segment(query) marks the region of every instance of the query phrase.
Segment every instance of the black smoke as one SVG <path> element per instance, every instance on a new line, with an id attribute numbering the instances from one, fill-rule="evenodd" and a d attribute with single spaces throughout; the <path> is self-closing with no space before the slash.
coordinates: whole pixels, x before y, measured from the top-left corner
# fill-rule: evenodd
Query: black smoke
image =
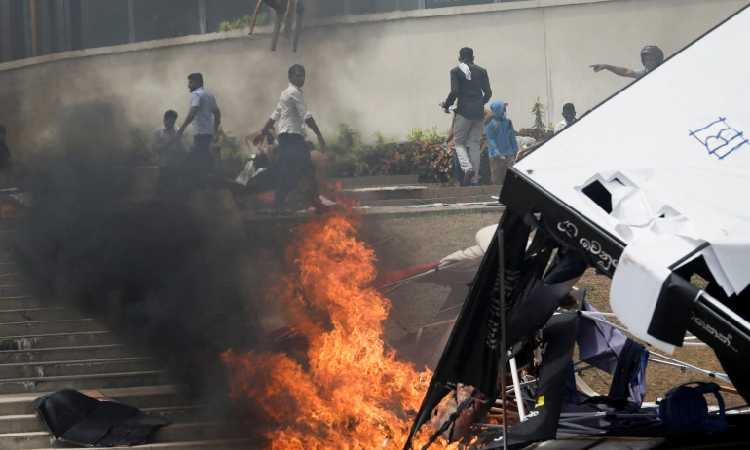
<path id="1" fill-rule="evenodd" d="M 226 376 L 218 355 L 230 348 L 246 350 L 263 346 L 262 322 L 269 309 L 264 304 L 266 289 L 277 281 L 285 240 L 274 235 L 277 227 L 265 222 L 260 228 L 243 219 L 228 191 L 214 186 L 193 186 L 184 179 L 178 192 L 168 189 L 169 195 L 159 195 L 156 169 L 133 166 L 129 143 L 113 137 L 121 135 L 121 123 L 109 107 L 100 104 L 70 112 L 64 119 L 62 130 L 75 130 L 75 136 L 60 135 L 59 144 L 37 154 L 26 170 L 24 185 L 32 201 L 22 217 L 17 230 L 16 257 L 35 294 L 51 303 L 61 303 L 98 319 L 119 334 L 126 343 L 160 359 L 169 368 L 175 382 L 188 384 L 196 397 L 226 394 Z M 82 127 L 96 131 L 96 140 L 82 136 Z"/>

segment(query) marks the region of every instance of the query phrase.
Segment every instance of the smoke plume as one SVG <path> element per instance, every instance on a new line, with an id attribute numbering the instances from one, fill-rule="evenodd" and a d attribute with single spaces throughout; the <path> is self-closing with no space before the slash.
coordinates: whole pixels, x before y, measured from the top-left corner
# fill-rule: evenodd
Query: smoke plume
<path id="1" fill-rule="evenodd" d="M 176 381 L 189 384 L 196 394 L 211 394 L 209 388 L 224 392 L 225 377 L 218 355 L 228 348 L 254 348 L 261 345 L 262 328 L 273 308 L 265 305 L 265 287 L 273 284 L 284 241 L 268 236 L 275 231 L 273 226 L 254 227 L 243 221 L 228 192 L 216 189 L 186 189 L 170 195 L 143 195 L 156 183 L 155 171 L 130 165 L 128 143 L 121 139 L 104 139 L 122 127 L 115 109 L 99 103 L 71 111 L 63 121 L 71 134 L 59 136 L 60 147 L 37 153 L 46 155 L 30 162 L 24 185 L 33 199 L 18 228 L 17 258 L 38 297 L 74 308 L 103 322 L 129 343 L 167 363 Z M 97 135 L 81 133 L 83 124 Z"/>

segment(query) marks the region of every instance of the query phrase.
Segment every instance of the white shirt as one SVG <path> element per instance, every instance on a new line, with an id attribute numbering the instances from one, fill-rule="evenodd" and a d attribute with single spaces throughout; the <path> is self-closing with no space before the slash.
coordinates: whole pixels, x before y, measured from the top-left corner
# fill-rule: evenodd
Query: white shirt
<path id="1" fill-rule="evenodd" d="M 172 141 L 174 140 L 177 135 L 177 130 L 173 129 L 169 130 L 164 128 L 158 128 L 153 133 L 153 147 L 158 149 L 164 147 Z"/>
<path id="2" fill-rule="evenodd" d="M 157 162 L 159 166 L 164 166 L 171 165 L 185 150 L 183 139 L 176 139 L 178 130 L 174 129 L 169 130 L 164 128 L 161 128 L 154 131 L 153 136 L 152 148 L 157 158 Z"/>
<path id="3" fill-rule="evenodd" d="M 276 122 L 278 134 L 287 133 L 304 135 L 305 121 L 313 117 L 307 110 L 302 89 L 290 83 L 289 87 L 281 93 L 280 99 L 276 108 L 270 118 Z"/>
<path id="4" fill-rule="evenodd" d="M 568 125 L 566 120 L 564 119 L 556 125 L 554 129 L 554 133 L 558 133 L 566 128 L 567 128 Z"/>
<path id="5" fill-rule="evenodd" d="M 214 135 L 214 112 L 217 108 L 217 104 L 214 96 L 201 87 L 191 93 L 190 108 L 198 108 L 193 124 L 195 135 Z"/>

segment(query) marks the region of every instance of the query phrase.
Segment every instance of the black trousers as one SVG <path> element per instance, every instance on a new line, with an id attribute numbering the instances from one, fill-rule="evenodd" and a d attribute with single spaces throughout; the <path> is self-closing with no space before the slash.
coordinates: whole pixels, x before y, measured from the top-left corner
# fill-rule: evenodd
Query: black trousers
<path id="1" fill-rule="evenodd" d="M 192 167 L 207 172 L 211 172 L 214 168 L 214 155 L 212 154 L 211 145 L 213 141 L 213 135 L 205 134 L 199 134 L 194 136 L 194 142 L 188 157 L 188 164 Z"/>
<path id="2" fill-rule="evenodd" d="M 187 171 L 189 180 L 196 185 L 200 187 L 205 187 L 214 169 L 215 159 L 211 147 L 213 140 L 213 136 L 208 134 L 199 134 L 194 136 L 194 142 L 185 162 L 185 167 Z"/>
<path id="3" fill-rule="evenodd" d="M 287 196 L 302 183 L 305 201 L 313 205 L 318 204 L 318 192 L 315 171 L 312 161 L 310 151 L 302 135 L 291 133 L 283 133 L 278 136 L 279 144 L 276 164 L 277 168 L 278 184 L 275 196 L 276 205 L 277 209 L 282 209 L 285 205 Z"/>

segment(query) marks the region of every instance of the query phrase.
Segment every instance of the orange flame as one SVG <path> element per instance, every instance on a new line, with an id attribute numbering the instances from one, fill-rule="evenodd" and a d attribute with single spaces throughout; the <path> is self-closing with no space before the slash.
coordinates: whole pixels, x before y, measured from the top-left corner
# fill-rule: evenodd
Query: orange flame
<path id="1" fill-rule="evenodd" d="M 252 399 L 276 425 L 266 433 L 268 448 L 277 450 L 384 449 L 400 449 L 404 444 L 414 414 L 418 409 L 430 379 L 429 371 L 419 372 L 411 365 L 397 360 L 393 352 L 387 349 L 383 340 L 383 324 L 389 314 L 390 302 L 371 286 L 376 275 L 374 251 L 356 239 L 357 222 L 352 216 L 333 214 L 299 227 L 298 240 L 290 247 L 288 256 L 295 266 L 294 273 L 285 277 L 280 294 L 289 322 L 310 342 L 304 365 L 284 354 L 240 354 L 229 351 L 221 356 L 231 371 L 233 399 Z"/>

